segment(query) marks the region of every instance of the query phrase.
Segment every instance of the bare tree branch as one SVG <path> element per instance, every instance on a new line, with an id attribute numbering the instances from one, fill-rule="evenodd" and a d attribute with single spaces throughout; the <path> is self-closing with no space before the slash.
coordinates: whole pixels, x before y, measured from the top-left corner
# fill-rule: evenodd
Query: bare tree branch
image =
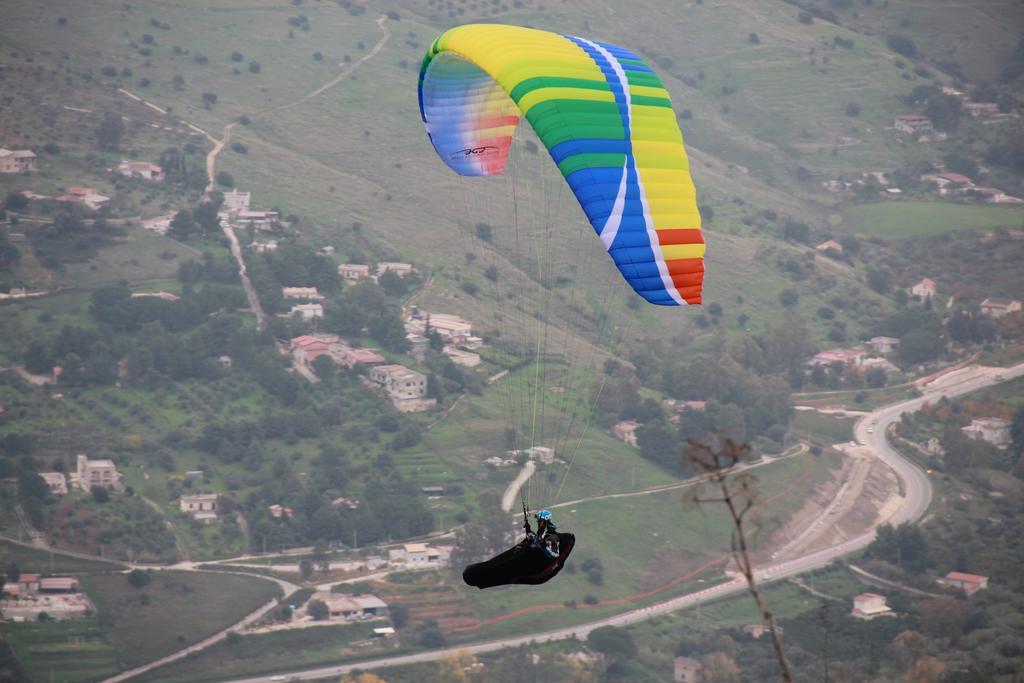
<path id="1" fill-rule="evenodd" d="M 731 471 L 749 450 L 748 446 L 725 439 L 717 449 L 696 441 L 691 441 L 682 458 L 706 474 L 705 485 L 710 486 L 718 496 L 703 498 L 699 487 L 690 498 L 697 505 L 712 503 L 724 503 L 730 514 L 733 524 L 730 542 L 732 555 L 738 569 L 745 578 L 750 592 L 770 633 L 782 680 L 791 683 L 792 679 L 777 631 L 773 614 L 769 608 L 755 580 L 754 569 L 748 550 L 745 525 L 747 514 L 755 507 L 757 500 L 756 478 L 746 473 Z"/>

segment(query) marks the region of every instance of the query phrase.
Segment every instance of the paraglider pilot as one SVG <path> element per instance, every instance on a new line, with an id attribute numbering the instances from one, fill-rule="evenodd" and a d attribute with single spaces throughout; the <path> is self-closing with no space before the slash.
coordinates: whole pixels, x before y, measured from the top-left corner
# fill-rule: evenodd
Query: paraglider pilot
<path id="1" fill-rule="evenodd" d="M 543 509 L 534 514 L 537 521 L 537 529 L 536 534 L 532 529 L 524 508 L 524 529 L 526 533 L 526 539 L 531 547 L 541 552 L 549 559 L 557 559 L 559 555 L 559 538 L 556 525 L 553 520 L 552 514 L 548 509 Z"/>

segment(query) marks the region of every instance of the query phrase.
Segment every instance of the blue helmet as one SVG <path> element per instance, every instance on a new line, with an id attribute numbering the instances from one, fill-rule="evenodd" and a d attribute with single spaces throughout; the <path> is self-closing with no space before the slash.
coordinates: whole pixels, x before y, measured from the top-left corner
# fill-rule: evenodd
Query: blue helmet
<path id="1" fill-rule="evenodd" d="M 551 521 L 552 517 L 552 513 L 547 509 L 542 509 L 536 513 L 536 519 L 539 520 Z"/>

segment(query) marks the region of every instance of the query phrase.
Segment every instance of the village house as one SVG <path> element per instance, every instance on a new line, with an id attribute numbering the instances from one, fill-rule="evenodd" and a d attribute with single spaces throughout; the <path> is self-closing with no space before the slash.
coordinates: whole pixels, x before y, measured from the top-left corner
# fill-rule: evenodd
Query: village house
<path id="1" fill-rule="evenodd" d="M 153 298 L 158 298 L 165 301 L 174 302 L 181 300 L 179 296 L 165 291 L 156 291 L 154 292 L 139 292 L 130 294 L 132 299 Z"/>
<path id="2" fill-rule="evenodd" d="M 223 199 L 222 208 L 228 211 L 235 212 L 239 212 L 248 210 L 250 206 L 251 196 L 251 192 L 243 192 L 236 190 L 232 190 L 223 194 Z"/>
<path id="3" fill-rule="evenodd" d="M 536 459 L 543 464 L 551 464 L 554 462 L 556 453 L 552 448 L 544 446 L 533 446 L 522 451 L 523 454 L 532 459 Z"/>
<path id="4" fill-rule="evenodd" d="M 448 561 L 451 548 L 447 546 L 432 547 L 424 543 L 407 543 L 398 548 L 389 549 L 388 560 L 394 563 L 403 563 L 409 567 L 428 567 L 445 566 Z"/>
<path id="5" fill-rule="evenodd" d="M 252 250 L 257 253 L 271 253 L 276 251 L 278 247 L 278 242 L 275 240 L 269 240 L 265 242 L 254 242 L 250 245 Z"/>
<path id="6" fill-rule="evenodd" d="M 877 336 L 866 341 L 865 344 L 874 352 L 882 355 L 886 355 L 898 349 L 900 345 L 899 339 L 891 337 Z"/>
<path id="7" fill-rule="evenodd" d="M 973 117 L 991 117 L 999 114 L 999 108 L 997 103 L 987 102 L 962 102 L 962 109 Z"/>
<path id="8" fill-rule="evenodd" d="M 186 494 L 182 495 L 179 501 L 179 505 L 182 512 L 189 514 L 196 520 L 207 522 L 216 520 L 218 517 L 218 496 L 215 494 Z"/>
<path id="9" fill-rule="evenodd" d="M 360 502 L 357 500 L 344 497 L 337 497 L 331 501 L 331 506 L 336 508 L 343 506 L 354 510 L 359 508 Z"/>
<path id="10" fill-rule="evenodd" d="M 909 288 L 909 294 L 918 298 L 923 301 L 926 299 L 932 298 L 936 292 L 936 282 L 930 278 L 925 277 L 913 286 Z"/>
<path id="11" fill-rule="evenodd" d="M 879 616 L 888 615 L 893 615 L 891 608 L 887 605 L 885 596 L 872 593 L 863 593 L 853 597 L 853 607 L 851 613 L 853 617 L 864 620 L 870 620 Z"/>
<path id="12" fill-rule="evenodd" d="M 866 350 L 855 348 L 840 348 L 818 352 L 807 364 L 811 366 L 829 366 L 835 363 L 839 363 L 845 366 L 858 366 L 862 364 L 866 356 Z"/>
<path id="13" fill-rule="evenodd" d="M 1022 308 L 1021 300 L 992 297 L 984 299 L 980 305 L 980 310 L 982 314 L 993 318 L 1000 318 L 1015 312 L 1020 312 Z"/>
<path id="14" fill-rule="evenodd" d="M 278 504 L 272 504 L 267 507 L 268 511 L 272 517 L 276 519 L 289 518 L 293 517 L 294 511 L 292 508 Z"/>
<path id="15" fill-rule="evenodd" d="M 234 221 L 238 227 L 245 228 L 251 227 L 256 230 L 261 231 L 268 231 L 272 229 L 279 216 L 276 211 L 262 210 L 239 210 L 234 218 Z"/>
<path id="16" fill-rule="evenodd" d="M 331 348 L 336 338 L 334 340 L 316 335 L 301 335 L 290 340 L 290 347 L 294 355 L 298 356 L 307 363 L 311 363 L 319 357 L 325 355 L 331 356 Z"/>
<path id="17" fill-rule="evenodd" d="M 460 366 L 470 368 L 479 366 L 481 363 L 481 359 L 480 355 L 472 352 L 461 350 L 451 346 L 447 346 L 443 349 L 443 353 L 451 359 L 453 363 Z"/>
<path id="18" fill-rule="evenodd" d="M 64 576 L 55 576 L 51 577 L 44 577 L 39 580 L 39 592 L 62 593 L 76 592 L 80 590 L 79 584 L 74 577 Z"/>
<path id="19" fill-rule="evenodd" d="M 370 277 L 370 266 L 365 264 L 359 264 L 343 263 L 338 266 L 338 273 L 347 283 L 354 283 Z"/>
<path id="20" fill-rule="evenodd" d="M 634 421 L 622 421 L 615 424 L 611 429 L 612 435 L 617 439 L 631 446 L 636 447 L 638 446 L 636 431 L 640 425 Z"/>
<path id="21" fill-rule="evenodd" d="M 323 306 L 318 303 L 310 303 L 306 304 L 299 304 L 292 306 L 288 314 L 290 316 L 298 314 L 303 321 L 310 321 L 316 318 L 323 318 Z"/>
<path id="22" fill-rule="evenodd" d="M 437 332 L 446 343 L 458 343 L 462 340 L 469 338 L 472 334 L 472 322 L 463 319 L 457 315 L 438 313 L 428 314 L 425 325 L 431 330 Z"/>
<path id="23" fill-rule="evenodd" d="M 95 211 L 99 209 L 105 204 L 110 201 L 110 197 L 105 196 L 98 193 L 92 188 L 84 187 L 68 187 L 68 194 L 64 198 L 70 201 L 80 203 Z"/>
<path id="24" fill-rule="evenodd" d="M 381 262 L 377 264 L 376 273 L 378 277 L 386 272 L 390 272 L 404 278 L 406 276 L 412 273 L 413 267 L 411 263 L 393 262 Z"/>
<path id="25" fill-rule="evenodd" d="M 953 571 L 948 573 L 945 577 L 937 580 L 937 584 L 950 588 L 962 590 L 969 596 L 979 591 L 988 587 L 989 577 L 967 573 Z"/>
<path id="26" fill-rule="evenodd" d="M 49 492 L 55 495 L 64 495 L 68 493 L 67 483 L 64 473 L 60 472 L 40 472 L 39 475 L 45 482 L 48 488 Z"/>
<path id="27" fill-rule="evenodd" d="M 326 591 L 319 591 L 313 594 L 312 599 L 323 601 L 328 608 L 329 618 L 349 621 L 379 618 L 386 618 L 388 614 L 388 606 L 384 601 L 373 595 L 361 595 L 357 596 L 334 593 Z"/>
<path id="28" fill-rule="evenodd" d="M 352 348 L 345 346 L 340 346 L 332 350 L 332 356 L 335 362 L 348 368 L 352 368 L 357 364 L 361 364 L 369 366 L 378 365 L 387 363 L 387 359 L 374 348 Z"/>
<path id="29" fill-rule="evenodd" d="M 926 116 L 918 114 L 904 114 L 896 117 L 893 126 L 895 130 L 910 134 L 925 133 L 933 131 L 933 125 L 930 119 Z"/>
<path id="30" fill-rule="evenodd" d="M 692 658 L 679 656 L 674 658 L 674 683 L 701 683 L 703 679 L 703 665 L 699 660 Z"/>
<path id="31" fill-rule="evenodd" d="M 815 249 L 820 252 L 825 252 L 832 250 L 841 253 L 843 252 L 843 248 L 841 244 L 835 241 L 830 239 L 815 246 Z"/>
<path id="32" fill-rule="evenodd" d="M 383 387 L 392 398 L 399 400 L 423 398 L 426 393 L 426 376 L 399 364 L 373 366 L 370 371 L 370 380 Z"/>
<path id="33" fill-rule="evenodd" d="M 4 148 L 0 148 L 0 173 L 29 173 L 37 171 L 37 156 L 30 150 L 11 150 Z"/>
<path id="34" fill-rule="evenodd" d="M 763 635 L 769 632 L 768 626 L 763 623 L 746 624 L 741 628 L 742 632 L 750 636 L 755 639 L 759 639 Z M 782 626 L 776 625 L 775 627 L 776 633 L 781 637 L 785 631 Z"/>
<path id="35" fill-rule="evenodd" d="M 107 459 L 90 460 L 87 455 L 78 454 L 76 458 L 76 481 L 80 489 L 88 491 L 96 487 L 108 489 L 119 487 L 121 476 L 113 462 Z"/>
<path id="36" fill-rule="evenodd" d="M 316 287 L 282 287 L 282 294 L 283 298 L 288 299 L 311 301 L 322 301 L 324 298 L 318 291 Z"/>
<path id="37" fill-rule="evenodd" d="M 160 180 L 164 177 L 161 167 L 147 162 L 140 162 L 124 159 L 122 159 L 118 167 L 118 171 L 121 175 L 132 178 L 141 178 L 147 180 Z"/>
<path id="38" fill-rule="evenodd" d="M 962 432 L 970 438 L 987 442 L 999 448 L 1005 448 L 1011 443 L 1010 425 L 1006 420 L 994 417 L 974 418 L 970 425 L 961 428 Z"/>

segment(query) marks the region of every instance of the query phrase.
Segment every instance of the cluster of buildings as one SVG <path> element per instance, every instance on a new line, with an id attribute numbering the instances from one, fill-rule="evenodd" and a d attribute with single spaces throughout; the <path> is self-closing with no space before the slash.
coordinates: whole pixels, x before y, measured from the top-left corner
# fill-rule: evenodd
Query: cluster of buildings
<path id="1" fill-rule="evenodd" d="M 375 267 L 365 264 L 344 263 L 338 266 L 338 273 L 346 283 L 355 284 L 361 281 L 368 280 L 376 282 L 383 273 L 390 272 L 403 278 L 413 273 L 414 269 L 411 263 L 397 262 L 378 262 Z"/>
<path id="2" fill-rule="evenodd" d="M 36 621 L 43 615 L 55 619 L 83 618 L 94 611 L 94 607 L 81 591 L 78 581 L 72 576 L 46 576 L 36 573 L 21 573 L 16 581 L 3 583 L 3 594 L 0 600 L 0 619 L 13 622 Z"/>
<path id="3" fill-rule="evenodd" d="M 50 492 L 55 495 L 67 495 L 69 488 L 69 477 L 71 486 L 87 492 L 94 488 L 119 489 L 123 488 L 122 477 L 113 461 L 106 459 L 90 459 L 84 454 L 78 454 L 76 458 L 76 470 L 68 477 L 62 472 L 40 472 L 39 476 L 44 480 Z"/>
<path id="4" fill-rule="evenodd" d="M 988 203 L 999 204 L 1022 204 L 1024 200 L 1014 196 L 1008 195 L 1003 191 L 997 188 L 976 185 L 970 177 L 962 174 L 951 172 L 926 173 L 920 176 L 921 181 L 931 184 L 935 188 L 935 192 L 941 196 L 965 196 L 974 197 Z"/>
<path id="5" fill-rule="evenodd" d="M 810 367 L 821 366 L 831 366 L 837 363 L 844 367 L 853 367 L 865 370 L 876 367 L 881 368 L 887 372 L 898 371 L 898 368 L 884 357 L 899 349 L 900 343 L 899 339 L 891 337 L 879 336 L 866 341 L 860 346 L 848 348 L 839 348 L 823 351 L 816 354 L 807 362 Z"/>
<path id="6" fill-rule="evenodd" d="M 223 194 L 223 202 L 218 216 L 221 221 L 235 228 L 245 229 L 250 227 L 258 231 L 268 231 L 273 229 L 280 220 L 279 213 L 271 210 L 253 209 L 251 205 L 251 193 L 237 190 L 232 190 Z"/>
<path id="7" fill-rule="evenodd" d="M 457 365 L 469 368 L 477 367 L 481 362 L 480 356 L 472 351 L 483 346 L 483 339 L 473 334 L 471 321 L 466 320 L 457 315 L 444 313 L 430 313 L 413 306 L 404 324 L 412 355 L 419 359 L 423 358 L 429 346 L 429 335 L 437 334 L 443 342 L 442 352 L 446 355 Z"/>

